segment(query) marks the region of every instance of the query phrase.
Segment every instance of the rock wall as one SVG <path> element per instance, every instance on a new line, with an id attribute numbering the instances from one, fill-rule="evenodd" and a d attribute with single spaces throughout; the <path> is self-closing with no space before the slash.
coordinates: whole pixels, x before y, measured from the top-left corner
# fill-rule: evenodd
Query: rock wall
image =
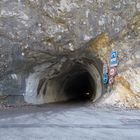
<path id="1" fill-rule="evenodd" d="M 130 84 L 130 88 L 134 93 L 139 94 L 140 92 L 139 82 L 140 84 L 139 76 L 140 62 L 139 64 L 140 56 L 140 1 L 138 0 L 66 0 L 61 0 L 59 1 L 53 0 L 2 0 L 0 2 L 0 95 L 22 95 L 26 94 L 26 88 L 28 83 L 26 81 L 29 75 L 34 73 L 37 69 L 42 67 L 46 74 L 46 77 L 52 77 L 60 71 L 62 63 L 69 59 L 76 60 L 80 55 L 81 57 L 80 50 L 87 48 L 103 61 L 109 61 L 110 52 L 113 48 L 119 52 L 119 65 L 118 69 L 119 73 L 118 77 L 122 77 Z M 117 81 L 115 87 L 111 91 L 116 93 Z M 77 51 L 76 56 L 71 54 Z"/>

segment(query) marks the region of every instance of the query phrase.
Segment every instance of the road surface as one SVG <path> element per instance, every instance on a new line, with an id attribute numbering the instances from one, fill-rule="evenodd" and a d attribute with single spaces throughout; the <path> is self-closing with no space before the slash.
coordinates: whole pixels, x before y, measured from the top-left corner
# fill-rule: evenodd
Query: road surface
<path id="1" fill-rule="evenodd" d="M 0 140 L 140 140 L 140 111 L 136 110 L 123 110 L 107 108 L 103 108 L 95 107 L 88 103 L 62 103 L 60 104 L 52 104 L 40 106 L 31 106 L 27 107 L 15 108 L 3 111 L 0 111 Z"/>

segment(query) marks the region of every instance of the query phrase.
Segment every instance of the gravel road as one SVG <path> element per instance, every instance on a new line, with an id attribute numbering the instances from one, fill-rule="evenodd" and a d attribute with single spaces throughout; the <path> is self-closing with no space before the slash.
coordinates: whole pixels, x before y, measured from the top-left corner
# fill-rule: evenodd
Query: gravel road
<path id="1" fill-rule="evenodd" d="M 114 108 L 107 108 L 101 107 L 103 108 L 95 107 L 88 103 L 60 103 L 58 104 L 53 104 L 38 106 L 31 106 L 16 108 L 8 109 L 0 112 L 0 140 L 140 140 L 140 110 L 125 110 Z"/>

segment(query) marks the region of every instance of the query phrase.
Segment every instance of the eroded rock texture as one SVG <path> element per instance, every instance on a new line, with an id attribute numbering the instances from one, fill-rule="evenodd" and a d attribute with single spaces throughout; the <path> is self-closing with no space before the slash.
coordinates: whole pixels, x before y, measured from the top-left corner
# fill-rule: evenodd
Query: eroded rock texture
<path id="1" fill-rule="evenodd" d="M 45 77 L 52 78 L 60 72 L 62 68 L 62 64 L 68 60 L 77 60 L 84 56 L 89 57 L 83 53 L 84 49 L 88 50 L 103 61 L 109 61 L 110 52 L 113 48 L 119 52 L 119 75 L 126 79 L 130 84 L 131 89 L 134 93 L 140 93 L 139 81 L 140 59 L 140 0 L 65 0 L 11 0 L 1 0 L 0 3 L 0 95 L 22 95 L 26 94 L 26 89 L 28 76 L 37 72 L 44 71 Z"/>

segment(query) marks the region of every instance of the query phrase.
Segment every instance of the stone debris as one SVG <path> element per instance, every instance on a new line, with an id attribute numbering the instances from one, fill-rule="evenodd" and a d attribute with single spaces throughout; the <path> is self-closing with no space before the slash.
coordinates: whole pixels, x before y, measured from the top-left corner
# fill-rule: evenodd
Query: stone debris
<path id="1" fill-rule="evenodd" d="M 135 86 L 139 86 L 139 85 L 135 80 L 134 87 L 131 83 L 127 82 L 130 80 L 123 78 L 126 76 L 120 75 L 115 78 L 115 85 L 114 85 L 112 90 L 110 94 L 103 102 L 104 105 L 113 105 L 119 107 L 135 108 L 139 108 L 140 110 L 140 88 L 137 88 L 137 92 L 133 89 Z M 130 74 L 131 76 L 131 73 Z"/>

